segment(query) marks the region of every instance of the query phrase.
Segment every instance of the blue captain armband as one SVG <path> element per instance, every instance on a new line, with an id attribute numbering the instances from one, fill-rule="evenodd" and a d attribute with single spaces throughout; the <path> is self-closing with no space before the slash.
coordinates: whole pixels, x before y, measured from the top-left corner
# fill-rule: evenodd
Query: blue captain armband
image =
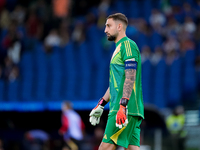
<path id="1" fill-rule="evenodd" d="M 125 60 L 125 70 L 128 69 L 133 69 L 137 70 L 137 61 L 136 63 L 135 59 L 127 59 L 129 60 Z"/>

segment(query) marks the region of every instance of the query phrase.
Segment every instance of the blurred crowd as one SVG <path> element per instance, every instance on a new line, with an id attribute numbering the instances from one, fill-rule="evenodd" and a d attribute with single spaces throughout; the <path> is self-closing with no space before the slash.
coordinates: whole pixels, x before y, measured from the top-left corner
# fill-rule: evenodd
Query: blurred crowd
<path id="1" fill-rule="evenodd" d="M 14 80 L 19 77 L 19 67 L 20 57 L 23 51 L 31 50 L 34 46 L 34 41 L 38 40 L 44 43 L 46 52 L 51 52 L 51 47 L 56 46 L 65 46 L 70 41 L 76 43 L 80 43 L 87 40 L 86 32 L 88 27 L 89 28 L 94 24 L 103 33 L 106 18 L 110 13 L 118 11 L 113 9 L 114 1 L 110 0 L 102 0 L 95 6 L 91 7 L 91 9 L 87 10 L 87 3 L 83 0 L 79 2 L 68 0 L 53 0 L 49 2 L 42 0 L 33 1 L 24 5 L 16 0 L 10 1 L 2 0 L 0 4 L 0 27 L 1 35 L 0 42 L 1 46 L 0 53 L 0 78 L 10 81 Z M 157 64 L 161 58 L 165 58 L 167 64 L 171 64 L 173 60 L 180 56 L 185 54 L 186 51 L 191 50 L 197 50 L 197 54 L 199 54 L 200 24 L 200 0 L 192 1 L 193 5 L 187 1 L 182 2 L 181 5 L 171 5 L 168 0 L 159 0 L 159 8 L 153 8 L 148 18 L 144 18 L 140 17 L 136 18 L 129 17 L 129 26 L 127 30 L 127 35 L 131 38 L 136 41 L 141 51 L 142 61 L 150 60 L 153 64 Z M 106 41 L 103 35 L 101 42 L 105 50 L 109 49 L 110 44 Z M 74 16 L 76 10 L 72 10 L 71 8 L 78 8 L 80 13 L 85 11 L 85 15 Z"/>

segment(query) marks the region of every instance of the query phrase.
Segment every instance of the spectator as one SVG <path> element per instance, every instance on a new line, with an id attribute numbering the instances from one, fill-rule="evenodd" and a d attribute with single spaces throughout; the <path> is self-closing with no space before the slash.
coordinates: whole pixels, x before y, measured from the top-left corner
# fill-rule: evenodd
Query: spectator
<path id="1" fill-rule="evenodd" d="M 52 29 L 47 36 L 44 41 L 44 44 L 46 48 L 46 52 L 50 52 L 53 46 L 60 46 L 61 40 L 60 35 L 59 37 L 57 29 Z"/>
<path id="2" fill-rule="evenodd" d="M 197 43 L 198 42 L 200 41 L 200 22 L 197 24 L 197 28 L 195 34 L 194 32 L 194 37 Z"/>
<path id="3" fill-rule="evenodd" d="M 68 16 L 70 12 L 71 0 L 52 0 L 53 2 L 53 8 L 54 16 L 58 17 L 59 18 L 64 18 Z"/>
<path id="4" fill-rule="evenodd" d="M 154 65 L 157 65 L 164 56 L 163 51 L 161 47 L 157 47 L 156 46 L 155 51 L 152 55 L 151 59 L 151 63 Z"/>
<path id="5" fill-rule="evenodd" d="M 166 20 L 165 16 L 160 12 L 158 11 L 160 10 L 154 9 L 153 9 L 149 19 L 150 23 L 152 27 L 159 26 L 163 26 L 165 24 Z"/>
<path id="6" fill-rule="evenodd" d="M 185 30 L 187 32 L 192 34 L 193 33 L 196 31 L 196 26 L 194 22 L 191 17 L 187 16 L 186 18 L 185 16 L 185 21 L 183 25 L 183 30 Z"/>
<path id="7" fill-rule="evenodd" d="M 14 66 L 11 70 L 9 75 L 8 78 L 9 82 L 14 82 L 19 76 L 19 68 L 16 66 Z"/>
<path id="8" fill-rule="evenodd" d="M 181 39 L 180 46 L 180 51 L 182 52 L 186 52 L 188 50 L 195 50 L 195 44 L 192 40 L 188 39 L 183 39 L 182 41 Z"/>
<path id="9" fill-rule="evenodd" d="M 111 0 L 101 0 L 101 1 L 98 7 L 99 12 L 104 12 L 104 13 L 108 12 L 108 10 L 110 7 Z"/>
<path id="10" fill-rule="evenodd" d="M 62 126 L 59 130 L 60 135 L 63 135 L 64 141 L 66 142 L 67 146 L 73 150 L 77 150 L 80 149 L 80 145 L 83 138 L 83 134 L 82 131 L 84 130 L 85 126 L 81 119 L 81 118 L 78 113 L 73 110 L 72 105 L 71 103 L 67 101 L 68 102 L 63 102 L 62 107 Z"/>
<path id="11" fill-rule="evenodd" d="M 78 22 L 75 26 L 75 27 L 72 33 L 72 40 L 76 43 L 80 43 L 84 41 L 85 41 L 85 39 L 84 26 L 82 22 Z"/>
<path id="12" fill-rule="evenodd" d="M 169 53 L 174 50 L 177 51 L 178 51 L 180 46 L 178 41 L 177 40 L 174 36 L 169 36 L 165 42 L 163 44 L 163 48 L 166 53 Z"/>
<path id="13" fill-rule="evenodd" d="M 49 22 L 50 16 L 49 18 L 50 14 L 49 9 L 47 4 L 46 4 L 45 0 L 38 0 L 36 3 L 37 6 L 36 11 L 37 14 L 39 19 L 46 23 L 48 20 Z"/>
<path id="14" fill-rule="evenodd" d="M 46 143 L 50 142 L 49 141 L 50 136 L 45 131 L 41 130 L 37 130 L 39 129 L 35 130 L 31 130 L 26 132 L 24 136 L 24 138 L 23 145 L 24 149 L 31 150 L 42 150 L 46 148 L 49 149 L 49 147 L 46 147 Z"/>
<path id="15" fill-rule="evenodd" d="M 0 80 L 3 79 L 3 68 L 1 64 L 0 67 Z"/>
<path id="16" fill-rule="evenodd" d="M 10 47 L 8 49 L 8 56 L 12 61 L 14 64 L 18 64 L 20 60 L 21 46 L 21 44 L 16 38 L 12 40 L 11 43 Z"/>
<path id="17" fill-rule="evenodd" d="M 27 20 L 26 25 L 27 32 L 29 37 L 36 38 L 36 39 L 40 39 L 42 37 L 43 29 L 43 23 L 41 22 L 36 14 L 35 10 L 33 9 L 29 11 L 31 12 L 30 13 Z"/>
<path id="18" fill-rule="evenodd" d="M 193 18 L 191 19 L 195 19 L 194 16 L 194 11 L 189 3 L 185 2 L 183 5 L 183 17 L 188 17 L 186 16 Z"/>
<path id="19" fill-rule="evenodd" d="M 177 35 L 181 30 L 181 26 L 179 22 L 173 17 L 169 17 L 167 24 L 162 30 L 162 34 L 167 37 L 168 36 L 172 34 Z"/>
<path id="20" fill-rule="evenodd" d="M 173 150 L 184 150 L 185 148 L 184 143 L 185 145 L 185 139 L 187 134 L 185 130 L 184 129 L 185 120 L 184 109 L 182 106 L 177 106 L 173 111 L 173 113 L 169 116 L 167 117 L 166 124 L 168 129 L 171 134 L 171 138 L 172 146 Z"/>
<path id="21" fill-rule="evenodd" d="M 143 48 L 142 46 L 141 55 L 141 59 L 142 63 L 143 63 L 148 60 L 150 60 L 151 54 L 151 50 L 149 46 L 144 46 Z"/>
<path id="22" fill-rule="evenodd" d="M 107 15 L 104 11 L 102 13 L 100 10 L 98 20 L 97 19 L 97 24 L 98 28 L 103 29 L 104 29 L 105 25 L 105 22 Z"/>
<path id="23" fill-rule="evenodd" d="M 0 3 L 0 13 L 4 7 L 6 3 L 6 0 L 1 0 Z"/>
<path id="24" fill-rule="evenodd" d="M 22 25 L 24 22 L 25 16 L 25 12 L 24 8 L 20 5 L 17 5 L 13 11 L 11 13 L 11 18 L 12 20 L 16 20 L 18 25 Z"/>
<path id="25" fill-rule="evenodd" d="M 6 9 L 2 10 L 2 11 L 0 15 L 0 27 L 4 29 L 7 29 L 9 26 L 11 22 L 10 15 L 9 11 Z"/>
<path id="26" fill-rule="evenodd" d="M 8 57 L 7 56 L 4 60 L 5 67 L 4 70 L 4 75 L 5 79 L 9 80 L 9 77 L 12 71 L 14 65 L 10 58 Z"/>
<path id="27" fill-rule="evenodd" d="M 63 20 L 60 25 L 59 29 L 60 41 L 60 46 L 66 46 L 70 39 L 69 34 L 69 24 L 67 20 Z"/>

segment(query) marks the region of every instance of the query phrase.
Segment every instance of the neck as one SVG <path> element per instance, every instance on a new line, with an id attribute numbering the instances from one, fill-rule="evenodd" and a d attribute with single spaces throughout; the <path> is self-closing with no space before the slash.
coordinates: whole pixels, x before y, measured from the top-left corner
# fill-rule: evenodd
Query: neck
<path id="1" fill-rule="evenodd" d="M 121 39 L 124 37 L 126 37 L 126 34 L 124 32 L 123 34 L 119 34 L 115 41 L 114 42 L 116 43 Z"/>

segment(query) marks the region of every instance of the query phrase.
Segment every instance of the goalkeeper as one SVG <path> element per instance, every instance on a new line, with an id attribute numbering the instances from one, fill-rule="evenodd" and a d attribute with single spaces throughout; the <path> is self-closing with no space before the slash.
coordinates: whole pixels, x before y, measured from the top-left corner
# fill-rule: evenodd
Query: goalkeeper
<path id="1" fill-rule="evenodd" d="M 139 50 L 135 42 L 130 39 L 126 36 L 126 30 L 128 23 L 126 16 L 120 13 L 116 13 L 107 17 L 105 31 L 108 40 L 116 42 L 116 48 L 111 59 L 110 64 L 110 72 L 109 87 L 106 92 L 104 96 L 100 99 L 96 107 L 91 111 L 90 116 L 90 123 L 94 126 L 99 123 L 105 105 L 110 101 L 110 109 L 107 123 L 103 139 L 101 144 L 98 150 L 113 150 L 117 148 L 117 146 L 121 146 L 125 148 L 125 150 L 140 150 L 140 125 L 144 116 L 144 111 L 142 91 L 141 74 L 141 58 Z"/>

